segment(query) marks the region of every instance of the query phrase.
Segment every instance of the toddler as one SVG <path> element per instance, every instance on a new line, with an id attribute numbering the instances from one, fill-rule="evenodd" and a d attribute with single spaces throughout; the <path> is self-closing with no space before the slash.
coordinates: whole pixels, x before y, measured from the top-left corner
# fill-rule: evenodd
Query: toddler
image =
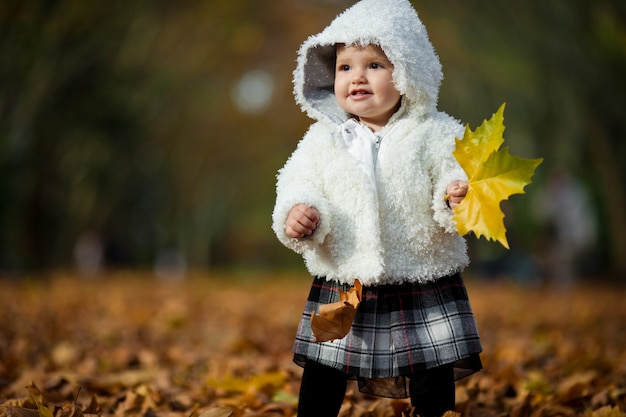
<path id="1" fill-rule="evenodd" d="M 362 0 L 338 16 L 324 31 L 306 40 L 300 48 L 294 78 L 294 93 L 299 106 L 315 121 L 278 175 L 276 203 L 273 214 L 273 230 L 284 245 L 302 255 L 313 280 L 294 345 L 294 361 L 303 367 L 298 416 L 336 416 L 344 399 L 347 380 L 355 379 L 363 393 L 396 398 L 410 398 L 416 413 L 423 417 L 435 417 L 455 408 L 454 381 L 481 369 L 481 344 L 460 271 L 469 263 L 465 240 L 457 234 L 452 209 L 462 201 L 467 191 L 466 175 L 452 155 L 456 137 L 463 137 L 464 125 L 436 108 L 442 75 L 441 66 L 421 21 L 408 0 Z M 340 340 L 318 343 L 311 332 L 311 317 L 321 305 L 338 301 L 340 291 L 347 291 L 357 278 L 363 285 L 363 297 L 349 333 Z"/>

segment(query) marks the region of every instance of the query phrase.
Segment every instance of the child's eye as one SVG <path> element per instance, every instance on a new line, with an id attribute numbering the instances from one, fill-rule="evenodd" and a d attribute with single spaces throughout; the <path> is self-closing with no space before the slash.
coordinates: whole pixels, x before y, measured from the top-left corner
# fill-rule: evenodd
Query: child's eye
<path id="1" fill-rule="evenodd" d="M 339 71 L 348 71 L 350 70 L 350 66 L 346 64 L 342 64 L 344 65 L 339 65 L 338 68 Z"/>
<path id="2" fill-rule="evenodd" d="M 371 65 L 370 63 L 370 68 L 373 69 L 378 69 L 383 68 L 383 66 L 377 63 L 372 63 Z"/>

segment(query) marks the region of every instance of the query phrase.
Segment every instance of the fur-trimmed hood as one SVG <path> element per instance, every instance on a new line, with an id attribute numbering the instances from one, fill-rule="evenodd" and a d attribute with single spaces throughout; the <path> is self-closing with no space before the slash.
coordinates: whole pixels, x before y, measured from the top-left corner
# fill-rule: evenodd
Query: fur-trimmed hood
<path id="1" fill-rule="evenodd" d="M 435 110 L 440 86 L 443 76 L 440 62 L 430 41 L 425 28 L 411 4 L 408 0 L 362 0 L 339 15 L 321 33 L 309 37 L 301 46 L 298 53 L 297 66 L 294 72 L 294 94 L 297 102 L 310 117 L 316 120 L 328 119 L 336 124 L 346 120 L 348 116 L 337 104 L 333 91 L 335 67 L 335 44 L 361 45 L 374 44 L 379 45 L 394 66 L 393 76 L 395 86 L 403 97 L 403 107 L 410 108 L 412 113 L 420 115 Z"/>

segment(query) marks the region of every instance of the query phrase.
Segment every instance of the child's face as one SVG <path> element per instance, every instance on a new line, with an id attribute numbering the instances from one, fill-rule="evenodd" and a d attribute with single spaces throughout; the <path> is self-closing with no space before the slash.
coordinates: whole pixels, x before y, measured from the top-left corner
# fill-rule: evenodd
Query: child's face
<path id="1" fill-rule="evenodd" d="M 394 86 L 392 76 L 394 67 L 380 48 L 376 45 L 358 46 L 337 45 L 337 60 L 335 72 L 334 91 L 340 107 L 348 113 L 358 117 L 360 121 L 376 131 L 383 127 L 397 110 L 400 104 L 400 94 Z"/>

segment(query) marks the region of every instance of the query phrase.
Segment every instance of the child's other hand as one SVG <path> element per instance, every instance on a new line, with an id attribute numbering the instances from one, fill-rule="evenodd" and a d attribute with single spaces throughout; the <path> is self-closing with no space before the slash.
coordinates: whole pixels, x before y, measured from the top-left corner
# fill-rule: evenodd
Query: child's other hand
<path id="1" fill-rule="evenodd" d="M 468 183 L 466 181 L 462 181 L 458 180 L 460 181 L 455 181 L 449 184 L 446 191 L 447 193 L 446 195 L 448 203 L 451 209 L 458 206 L 467 194 L 468 187 Z"/>
<path id="2" fill-rule="evenodd" d="M 320 217 L 320 213 L 316 208 L 308 206 L 304 204 L 298 204 L 292 208 L 286 220 L 285 229 L 286 234 L 291 238 L 300 238 L 309 236 L 316 230 Z"/>

